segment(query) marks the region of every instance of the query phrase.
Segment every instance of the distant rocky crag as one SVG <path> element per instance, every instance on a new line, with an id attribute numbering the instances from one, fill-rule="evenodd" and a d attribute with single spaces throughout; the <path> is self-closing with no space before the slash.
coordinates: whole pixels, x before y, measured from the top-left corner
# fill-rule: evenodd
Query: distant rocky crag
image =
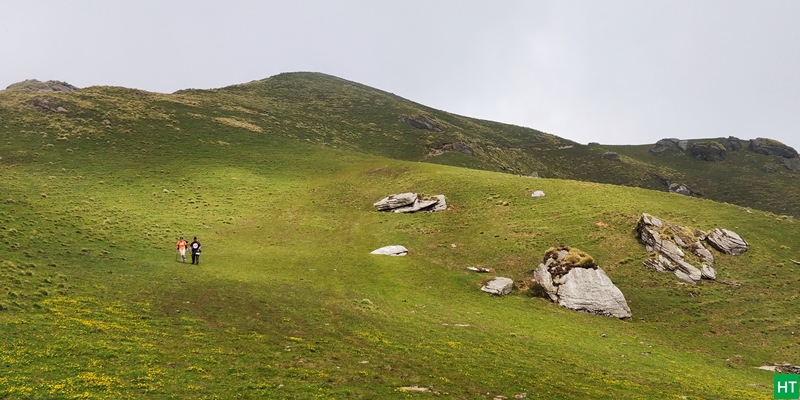
<path id="1" fill-rule="evenodd" d="M 6 89 L 9 90 L 19 90 L 46 91 L 55 92 L 72 93 L 80 89 L 66 82 L 51 80 L 44 82 L 34 79 L 27 80 L 9 85 Z"/>
<path id="2" fill-rule="evenodd" d="M 740 150 L 744 148 L 743 142 L 748 142 L 747 150 L 760 154 L 776 157 L 780 163 L 790 170 L 795 171 L 800 171 L 800 157 L 795 149 L 778 141 L 765 138 L 758 138 L 747 141 L 731 136 L 725 139 L 692 142 L 675 138 L 665 138 L 656 142 L 650 150 L 651 154 L 661 155 L 671 151 L 676 152 L 687 152 L 696 159 L 712 162 L 719 162 L 724 160 L 728 152 Z"/>
<path id="3" fill-rule="evenodd" d="M 23 81 L 9 85 L 6 90 L 24 90 L 38 92 L 50 92 L 73 93 L 80 89 L 66 82 L 52 80 L 44 82 L 33 79 Z M 56 113 L 68 113 L 66 106 L 59 100 L 51 98 L 53 96 L 45 97 L 36 97 L 32 100 L 32 104 L 37 107 L 44 110 Z"/>

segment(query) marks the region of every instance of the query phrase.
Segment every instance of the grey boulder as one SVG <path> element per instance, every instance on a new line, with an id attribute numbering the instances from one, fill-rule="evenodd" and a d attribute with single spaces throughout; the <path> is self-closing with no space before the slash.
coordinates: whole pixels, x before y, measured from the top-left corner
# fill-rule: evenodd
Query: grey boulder
<path id="1" fill-rule="evenodd" d="M 481 287 L 481 291 L 494 295 L 500 296 L 509 294 L 512 291 L 514 283 L 512 279 L 504 277 L 496 277 Z"/>
<path id="2" fill-rule="evenodd" d="M 788 169 L 792 171 L 800 171 L 800 158 L 794 157 L 796 158 L 784 158 L 783 161 L 784 166 Z"/>
<path id="3" fill-rule="evenodd" d="M 623 294 L 613 283 L 601 268 L 597 266 L 589 256 L 576 249 L 563 247 L 549 250 L 545 255 L 543 262 L 534 271 L 534 278 L 537 284 L 552 301 L 568 309 L 604 316 L 619 318 L 630 318 L 632 314 Z"/>
<path id="4" fill-rule="evenodd" d="M 604 159 L 614 161 L 621 161 L 619 154 L 615 152 L 607 151 L 603 153 L 602 152 L 601 157 Z"/>
<path id="5" fill-rule="evenodd" d="M 717 228 L 710 232 L 706 239 L 714 248 L 726 254 L 733 255 L 741 255 L 749 249 L 749 245 L 739 235 L 732 231 L 725 229 Z"/>
<path id="6" fill-rule="evenodd" d="M 374 203 L 373 206 L 379 211 L 399 213 L 430 212 L 443 211 L 447 209 L 447 203 L 444 195 L 436 195 L 430 196 L 409 192 L 407 193 L 393 194 Z"/>
<path id="7" fill-rule="evenodd" d="M 600 315 L 618 318 L 628 318 L 632 315 L 623 294 L 613 283 L 602 269 L 574 268 L 564 276 L 557 290 L 558 304 L 569 309 Z"/>
<path id="8" fill-rule="evenodd" d="M 649 151 L 654 154 L 659 155 L 664 153 L 669 150 L 681 151 L 681 146 L 679 146 L 681 140 L 674 138 L 660 139 Z"/>
<path id="9" fill-rule="evenodd" d="M 762 138 L 758 138 L 756 139 L 751 139 L 749 146 L 750 150 L 757 153 L 782 157 L 785 158 L 798 158 L 798 152 L 793 148 L 780 142 L 773 140 Z"/>
<path id="10" fill-rule="evenodd" d="M 409 192 L 407 193 L 393 194 L 386 197 L 373 204 L 376 209 L 380 211 L 384 211 L 398 208 L 407 206 L 413 204 L 418 198 L 418 194 Z"/>

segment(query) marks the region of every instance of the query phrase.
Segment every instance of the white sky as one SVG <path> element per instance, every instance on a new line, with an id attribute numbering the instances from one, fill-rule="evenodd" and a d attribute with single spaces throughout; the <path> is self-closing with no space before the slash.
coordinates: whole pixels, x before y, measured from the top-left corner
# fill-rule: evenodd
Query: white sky
<path id="1" fill-rule="evenodd" d="M 283 72 L 310 71 L 326 73 L 388 91 L 429 106 L 454 113 L 535 128 L 582 143 L 629 144 L 653 143 L 662 137 L 695 138 L 728 136 L 773 138 L 800 149 L 800 0 L 665 0 L 581 0 L 400 0 L 173 1 L 169 0 L 0 0 L 0 89 L 24 79 L 63 80 L 77 86 L 112 85 L 167 93 L 186 88 L 214 88 L 261 79 Z"/>

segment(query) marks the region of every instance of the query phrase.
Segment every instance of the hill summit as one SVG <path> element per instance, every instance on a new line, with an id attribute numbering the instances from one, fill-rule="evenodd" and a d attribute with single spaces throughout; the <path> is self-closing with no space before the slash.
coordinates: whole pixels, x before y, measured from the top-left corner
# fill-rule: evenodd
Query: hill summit
<path id="1" fill-rule="evenodd" d="M 27 80 L 9 85 L 6 89 L 12 90 L 19 89 L 24 89 L 38 91 L 49 91 L 71 93 L 79 89 L 71 84 L 61 81 L 51 80 L 44 82 L 34 79 Z"/>

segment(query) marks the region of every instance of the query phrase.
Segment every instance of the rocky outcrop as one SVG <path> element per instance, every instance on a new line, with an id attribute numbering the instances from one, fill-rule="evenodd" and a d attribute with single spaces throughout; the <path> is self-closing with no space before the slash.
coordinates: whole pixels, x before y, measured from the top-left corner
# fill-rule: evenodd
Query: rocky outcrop
<path id="1" fill-rule="evenodd" d="M 680 279 L 693 284 L 703 279 L 716 280 L 716 272 L 713 267 L 715 262 L 713 254 L 704 246 L 703 241 L 707 242 L 717 249 L 724 248 L 723 253 L 735 255 L 742 254 L 746 249 L 746 243 L 736 233 L 723 229 L 717 228 L 707 235 L 703 232 L 696 229 L 665 223 L 650 214 L 643 213 L 637 225 L 636 231 L 639 240 L 653 256 L 644 262 L 644 267 L 658 272 L 671 271 Z M 690 252 L 694 259 L 701 264 L 699 268 L 689 263 L 684 250 Z"/>
<path id="2" fill-rule="evenodd" d="M 659 219 L 651 215 L 643 213 L 637 225 L 638 240 L 645 245 L 647 252 L 656 254 L 644 262 L 645 267 L 659 272 L 672 271 L 680 280 L 695 284 L 705 276 L 707 280 L 717 276 L 713 268 L 714 260 L 713 256 L 700 242 L 706 237 L 702 232 L 685 227 L 664 223 Z M 684 249 L 689 251 L 699 260 L 703 263 L 701 268 L 697 268 L 686 261 Z"/>
<path id="3" fill-rule="evenodd" d="M 33 79 L 31 79 L 9 85 L 7 88 L 12 90 L 17 89 L 21 89 L 37 91 L 48 91 L 68 93 L 72 93 L 80 89 L 70 84 L 65 82 L 52 80 L 43 82 Z"/>
<path id="4" fill-rule="evenodd" d="M 546 252 L 542 262 L 534 271 L 534 279 L 538 287 L 554 302 L 569 309 L 605 316 L 620 318 L 631 318 L 631 313 L 624 296 L 600 267 L 596 265 L 591 257 L 577 249 L 566 247 L 551 248 Z"/>
<path id="5" fill-rule="evenodd" d="M 498 296 L 502 296 L 508 294 L 512 291 L 514 284 L 513 280 L 509 278 L 503 277 L 496 277 L 481 287 L 481 291 Z"/>
<path id="6" fill-rule="evenodd" d="M 726 147 L 716 142 L 701 142 L 699 143 L 693 143 L 689 148 L 690 152 L 695 159 L 714 162 L 718 162 L 724 160 L 726 156 Z"/>
<path id="7" fill-rule="evenodd" d="M 800 158 L 796 157 L 794 158 L 784 158 L 782 161 L 785 167 L 790 170 L 793 171 L 800 171 Z"/>
<path id="8" fill-rule="evenodd" d="M 461 142 L 455 142 L 451 143 L 446 143 L 438 147 L 434 148 L 430 150 L 430 155 L 434 156 L 439 155 L 452 151 L 456 151 L 469 156 L 474 156 L 474 151 L 470 146 L 465 143 Z"/>
<path id="9" fill-rule="evenodd" d="M 682 146 L 678 146 L 683 142 L 679 139 L 675 138 L 660 139 L 649 151 L 654 154 L 659 155 L 664 153 L 670 150 L 677 151 L 682 151 L 681 149 L 685 150 L 685 146 L 688 146 L 688 141 Z"/>
<path id="10" fill-rule="evenodd" d="M 415 116 L 401 116 L 399 120 L 408 124 L 415 128 L 429 130 L 437 132 L 443 132 L 444 130 L 441 126 L 429 117 L 424 115 L 419 115 Z"/>
<path id="11" fill-rule="evenodd" d="M 33 105 L 48 111 L 60 113 L 67 113 L 68 111 L 67 109 L 46 98 L 33 99 L 32 103 Z"/>
<path id="12" fill-rule="evenodd" d="M 800 374 L 800 366 L 793 365 L 788 363 L 767 363 L 767 364 L 758 368 L 762 370 L 770 371 L 775 372 L 786 374 Z"/>
<path id="13" fill-rule="evenodd" d="M 729 138 L 723 139 L 722 144 L 728 151 L 733 151 L 740 150 L 743 146 L 740 139 L 732 136 L 727 137 Z"/>
<path id="14" fill-rule="evenodd" d="M 681 194 L 682 195 L 694 197 L 701 197 L 702 194 L 693 190 L 687 186 L 683 184 L 675 183 L 669 183 L 668 187 L 668 191 L 671 193 Z"/>
<path id="15" fill-rule="evenodd" d="M 621 160 L 618 153 L 614 152 L 606 151 L 607 152 L 602 153 L 601 157 L 604 159 L 614 161 L 621 161 Z"/>
<path id="16" fill-rule="evenodd" d="M 401 245 L 389 245 L 391 246 L 387 246 L 374 250 L 370 254 L 382 255 L 397 256 L 404 256 L 408 254 L 408 249 Z"/>
<path id="17" fill-rule="evenodd" d="M 749 146 L 750 150 L 757 153 L 768 155 L 777 156 L 789 159 L 798 157 L 798 152 L 793 148 L 775 140 L 763 138 L 758 138 L 756 139 L 751 139 Z"/>
<path id="18" fill-rule="evenodd" d="M 416 194 L 418 193 L 406 192 L 408 193 L 392 194 L 372 204 L 378 211 L 382 211 L 398 213 L 431 212 L 443 211 L 447 209 L 446 199 L 444 195 L 435 195 L 431 196 Z"/>
<path id="19" fill-rule="evenodd" d="M 715 248 L 721 252 L 731 255 L 741 255 L 749 249 L 749 245 L 736 233 L 726 229 L 716 228 L 708 234 L 707 241 Z"/>

